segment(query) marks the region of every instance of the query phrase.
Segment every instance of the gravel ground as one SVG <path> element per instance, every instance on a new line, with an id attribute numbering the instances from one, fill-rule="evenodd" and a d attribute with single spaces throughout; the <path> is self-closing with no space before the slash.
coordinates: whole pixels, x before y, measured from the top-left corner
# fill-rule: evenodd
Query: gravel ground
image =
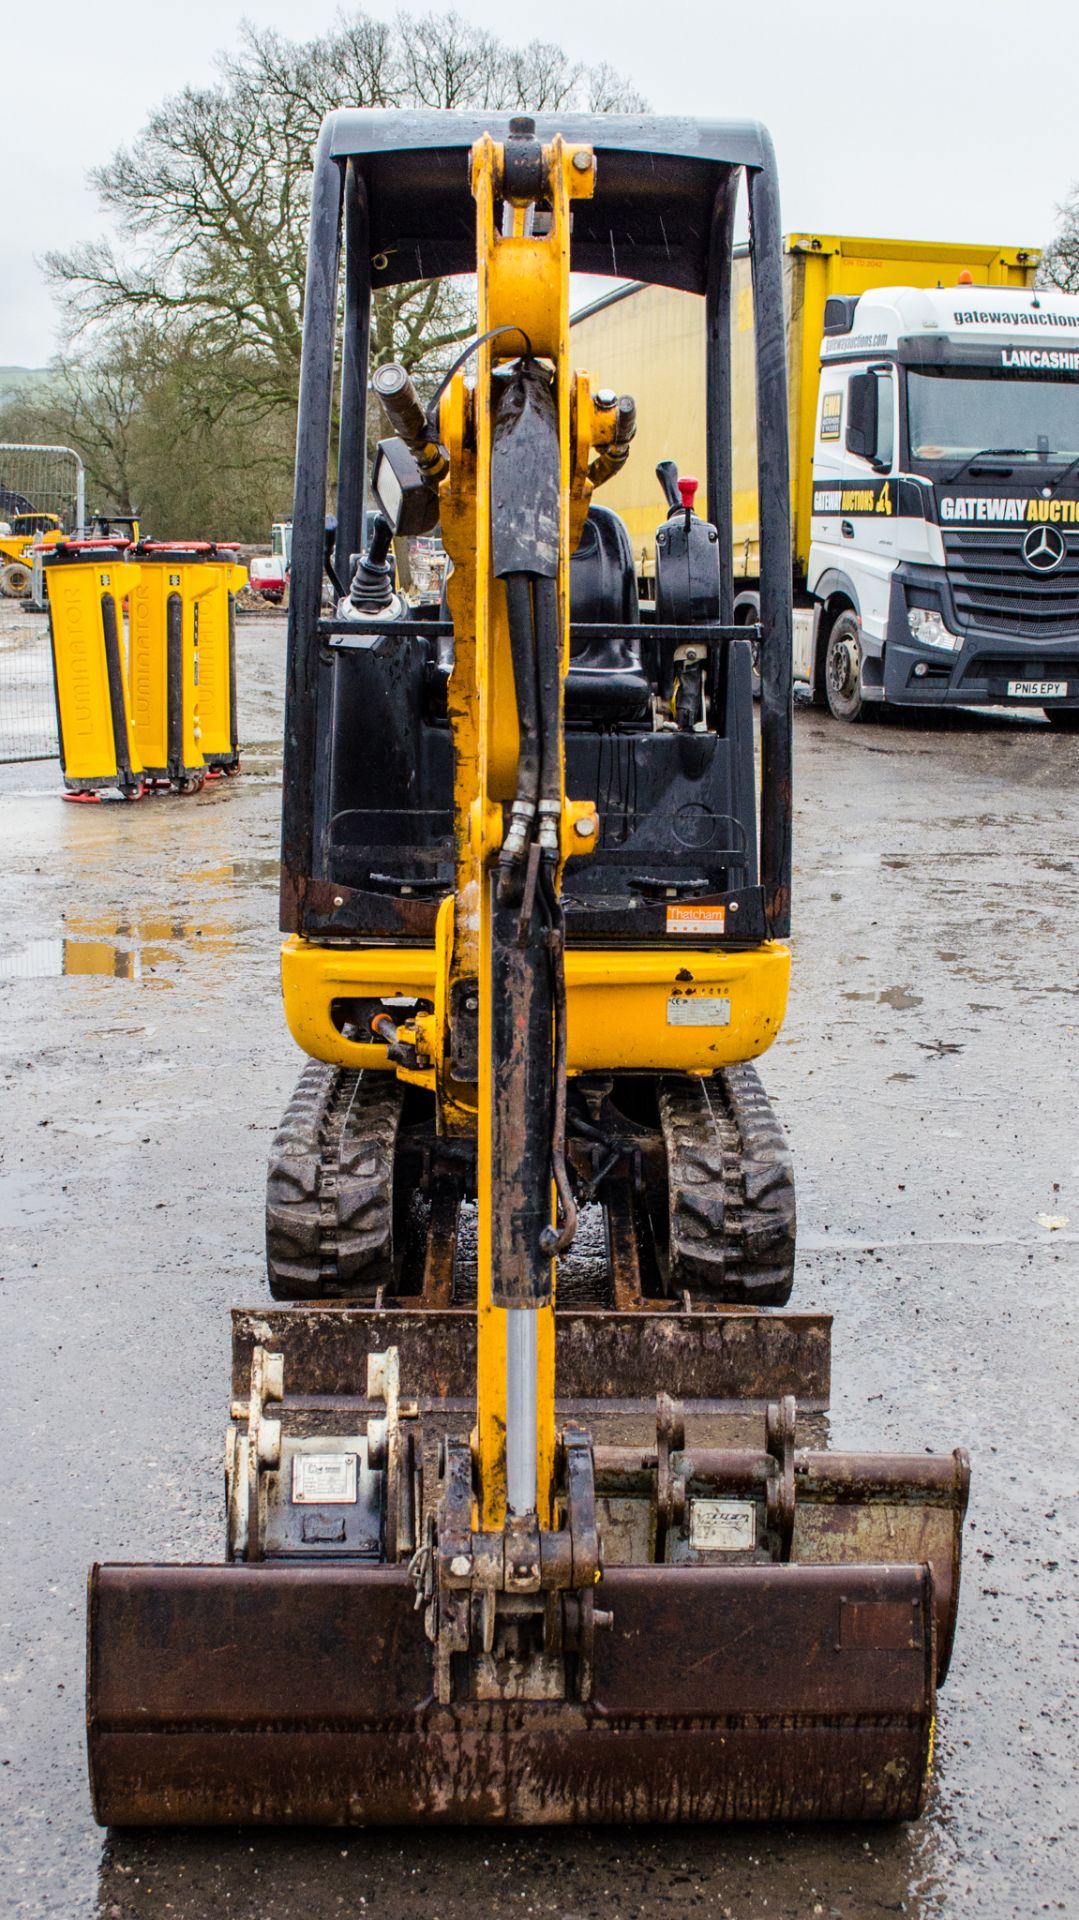
<path id="1" fill-rule="evenodd" d="M 913 1828 L 342 1834 L 102 1835 L 91 1821 L 83 1772 L 83 1579 L 91 1558 L 218 1558 L 229 1305 L 262 1298 L 261 1215 L 265 1150 L 301 1063 L 279 1014 L 275 931 L 282 621 L 240 627 L 245 774 L 189 800 L 84 809 L 61 806 L 55 765 L 0 768 L 0 1073 L 5 1113 L 0 1171 L 0 1422 L 7 1493 L 0 1516 L 0 1912 L 16 1915 L 324 1920 L 323 1915 L 620 1917 L 703 1914 L 750 1920 L 895 1914 L 987 1920 L 1079 1911 L 1074 1535 L 1079 1495 L 1073 1427 L 1079 1178 L 1075 1106 L 1079 996 L 1074 937 L 1079 876 L 1079 743 L 1028 719 L 965 716 L 845 729 L 806 709 L 797 714 L 796 966 L 790 1019 L 763 1072 L 792 1136 L 801 1195 L 797 1303 L 835 1313 L 832 1434 L 837 1444 L 871 1449 L 970 1446 L 974 1477 L 956 1658 L 941 1703 L 937 1771 L 928 1815 Z"/>

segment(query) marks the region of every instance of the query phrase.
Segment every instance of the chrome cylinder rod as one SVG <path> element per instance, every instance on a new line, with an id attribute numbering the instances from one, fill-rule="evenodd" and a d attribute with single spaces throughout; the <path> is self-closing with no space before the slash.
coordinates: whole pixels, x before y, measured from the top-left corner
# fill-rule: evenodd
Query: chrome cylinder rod
<path id="1" fill-rule="evenodd" d="M 537 1500 L 537 1337 L 538 1309 L 514 1308 L 507 1311 L 506 1372 L 506 1459 L 508 1507 L 513 1514 L 522 1515 L 536 1511 Z"/>

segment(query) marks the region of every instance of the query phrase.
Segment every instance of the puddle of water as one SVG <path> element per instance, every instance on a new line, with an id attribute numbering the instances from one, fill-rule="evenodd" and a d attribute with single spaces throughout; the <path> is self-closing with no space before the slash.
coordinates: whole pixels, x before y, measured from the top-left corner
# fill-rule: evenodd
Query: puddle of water
<path id="1" fill-rule="evenodd" d="M 37 979 L 75 975 L 94 975 L 142 982 L 145 973 L 176 958 L 173 950 L 157 947 L 123 947 L 104 942 L 58 938 L 32 941 L 20 950 L 0 957 L 0 979 Z M 155 980 L 146 984 L 172 985 L 168 982 Z"/>
<path id="2" fill-rule="evenodd" d="M 847 1002 L 874 1002 L 887 1005 L 896 1010 L 907 1010 L 920 1006 L 923 1002 L 923 997 L 915 994 L 908 988 L 893 987 L 878 993 L 870 991 L 845 991 L 841 997 Z"/>
<path id="3" fill-rule="evenodd" d="M 232 860 L 216 866 L 193 870 L 184 878 L 194 883 L 213 885 L 242 884 L 278 884 L 281 863 L 274 857 Z"/>
<path id="4" fill-rule="evenodd" d="M 65 936 L 37 939 L 12 952 L 0 956 L 0 979 L 34 979 L 81 975 L 138 981 L 148 985 L 172 985 L 169 981 L 154 978 L 157 969 L 176 965 L 186 958 L 184 949 L 199 946 L 220 952 L 232 945 L 229 933 L 218 924 L 193 925 L 179 920 L 153 919 L 128 920 L 71 918 L 67 922 L 69 931 Z"/>
<path id="5" fill-rule="evenodd" d="M 897 986 L 883 991 L 878 996 L 879 1002 L 887 1005 L 896 1010 L 908 1010 L 920 1006 L 923 1002 L 923 997 L 912 992 L 907 988 Z"/>

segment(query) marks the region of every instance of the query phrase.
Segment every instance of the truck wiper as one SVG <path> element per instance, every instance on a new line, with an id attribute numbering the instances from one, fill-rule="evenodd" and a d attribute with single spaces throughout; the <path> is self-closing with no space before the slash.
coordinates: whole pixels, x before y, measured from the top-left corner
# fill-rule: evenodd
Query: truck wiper
<path id="1" fill-rule="evenodd" d="M 950 475 L 946 484 L 951 484 L 982 458 L 1011 455 L 1020 456 L 1030 454 L 1033 449 L 1013 447 L 988 447 L 973 454 Z"/>
<path id="2" fill-rule="evenodd" d="M 1053 483 L 1051 491 L 1054 496 L 1070 473 L 1079 466 L 1079 454 L 1076 454 L 1067 464 Z"/>

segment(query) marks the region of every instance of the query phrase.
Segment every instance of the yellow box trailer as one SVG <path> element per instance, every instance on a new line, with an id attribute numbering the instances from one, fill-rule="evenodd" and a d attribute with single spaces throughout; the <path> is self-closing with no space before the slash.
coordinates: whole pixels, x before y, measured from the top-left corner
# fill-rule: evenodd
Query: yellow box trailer
<path id="1" fill-rule="evenodd" d="M 609 384 L 636 397 L 638 435 L 626 468 L 604 488 L 604 500 L 625 519 L 643 577 L 653 572 L 654 532 L 667 510 L 653 471 L 659 459 L 674 459 L 682 473 L 699 476 L 698 512 L 707 514 L 704 417 L 705 335 L 704 301 L 700 296 L 663 287 L 634 284 L 614 290 L 575 315 L 571 350 L 576 366 L 602 365 Z M 967 274 L 976 286 L 1031 287 L 1040 257 L 1038 249 L 796 233 L 784 239 L 791 455 L 793 561 L 796 580 L 804 579 L 809 557 L 814 429 L 826 300 L 832 295 L 859 295 L 879 286 L 954 287 Z M 748 250 L 735 253 L 732 316 L 733 555 L 736 576 L 755 578 L 758 572 L 755 391 L 753 372 L 753 310 Z"/>

